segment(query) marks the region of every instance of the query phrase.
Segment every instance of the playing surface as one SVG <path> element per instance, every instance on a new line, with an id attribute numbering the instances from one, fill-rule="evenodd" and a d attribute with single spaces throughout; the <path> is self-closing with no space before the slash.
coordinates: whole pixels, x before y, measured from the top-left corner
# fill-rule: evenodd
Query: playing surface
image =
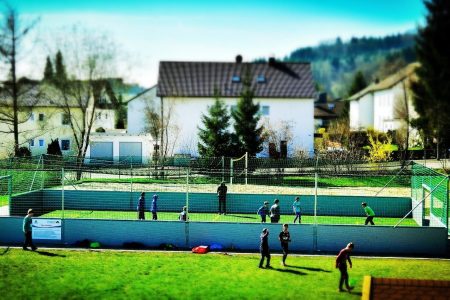
<path id="1" fill-rule="evenodd" d="M 0 253 L 0 288 L 3 299 L 188 299 L 361 299 L 363 276 L 424 279 L 435 279 L 450 280 L 450 260 L 388 259 L 353 257 L 353 269 L 349 269 L 350 279 L 355 285 L 355 290 L 350 294 L 337 292 L 339 273 L 334 267 L 335 257 L 313 256 L 289 256 L 287 260 L 288 267 L 280 267 L 280 255 L 273 255 L 272 260 L 273 270 L 258 269 L 259 255 L 213 254 L 200 255 L 188 253 L 154 252 L 86 251 L 40 249 L 36 252 L 1 248 Z"/>
<path id="2" fill-rule="evenodd" d="M 123 211 L 97 211 L 75 210 L 64 210 L 64 214 L 64 218 L 77 218 L 100 219 L 133 220 L 137 220 L 137 212 Z M 216 213 L 190 213 L 189 216 L 190 221 L 221 222 L 261 222 L 261 218 L 255 214 L 234 214 L 220 215 Z M 365 216 L 357 217 L 325 216 L 317 216 L 317 224 L 324 224 L 360 225 L 364 225 Z M 376 217 L 374 221 L 376 225 L 394 226 L 401 218 L 392 218 Z M 179 213 L 165 212 L 158 212 L 158 220 L 171 221 L 178 220 Z M 62 210 L 57 210 L 41 216 L 43 217 L 62 218 L 63 214 Z M 294 219 L 295 215 L 282 215 L 279 223 L 292 223 Z M 413 219 L 407 218 L 399 225 L 404 226 L 419 226 Z M 314 216 L 302 216 L 302 223 L 307 224 L 314 224 Z M 146 211 L 145 216 L 146 220 L 152 220 L 152 214 Z M 270 222 L 270 218 L 267 216 L 267 222 Z"/>

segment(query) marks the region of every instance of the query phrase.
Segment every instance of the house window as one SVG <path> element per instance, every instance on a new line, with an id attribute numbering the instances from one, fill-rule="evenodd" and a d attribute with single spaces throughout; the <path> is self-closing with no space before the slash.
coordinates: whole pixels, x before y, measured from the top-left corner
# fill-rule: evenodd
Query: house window
<path id="1" fill-rule="evenodd" d="M 69 125 L 70 123 L 70 115 L 66 113 L 63 113 L 62 116 L 62 125 Z"/>
<path id="2" fill-rule="evenodd" d="M 34 139 L 30 139 L 32 140 L 29 140 L 29 145 L 30 147 L 34 147 L 35 146 Z"/>
<path id="3" fill-rule="evenodd" d="M 62 151 L 66 151 L 70 150 L 70 140 L 66 139 L 62 139 L 61 142 L 61 149 Z"/>
<path id="4" fill-rule="evenodd" d="M 44 121 L 44 114 L 43 113 L 39 113 L 38 120 L 40 121 Z"/>
<path id="5" fill-rule="evenodd" d="M 44 147 L 45 142 L 44 139 L 39 139 L 39 147 Z"/>
<path id="6" fill-rule="evenodd" d="M 261 106 L 261 114 L 265 116 L 268 116 L 270 112 L 270 107 L 268 106 Z"/>
<path id="7" fill-rule="evenodd" d="M 99 120 L 101 119 L 101 112 L 97 113 L 96 119 Z"/>
<path id="8" fill-rule="evenodd" d="M 237 83 L 241 82 L 241 80 L 240 76 L 235 75 L 233 76 L 232 77 L 232 83 Z"/>
<path id="9" fill-rule="evenodd" d="M 257 83 L 265 83 L 266 81 L 266 79 L 264 75 L 259 75 L 257 78 Z"/>

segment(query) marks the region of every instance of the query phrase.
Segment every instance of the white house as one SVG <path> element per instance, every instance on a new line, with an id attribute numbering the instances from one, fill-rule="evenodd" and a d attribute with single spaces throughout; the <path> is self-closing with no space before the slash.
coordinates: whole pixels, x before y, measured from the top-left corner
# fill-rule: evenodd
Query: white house
<path id="1" fill-rule="evenodd" d="M 162 104 L 165 121 L 169 123 L 170 138 L 169 142 L 173 147 L 173 152 L 168 154 L 186 154 L 197 155 L 198 133 L 198 128 L 202 126 L 201 117 L 215 101 L 215 89 L 230 110 L 236 106 L 243 87 L 242 82 L 247 73 L 251 76 L 252 87 L 254 91 L 254 101 L 260 103 L 261 122 L 275 130 L 289 127 L 288 140 L 288 155 L 297 150 L 302 150 L 312 153 L 313 149 L 314 129 L 314 108 L 315 88 L 309 63 L 284 63 L 276 62 L 272 59 L 267 63 L 243 63 L 242 58 L 238 56 L 235 62 L 160 62 L 158 83 L 156 88 L 150 89 L 148 93 L 154 95 L 154 105 Z M 146 113 L 143 109 L 147 100 L 138 98 L 128 103 L 128 133 L 138 133 L 142 131 Z M 268 149 L 266 149 L 260 156 L 267 155 Z"/>
<path id="2" fill-rule="evenodd" d="M 415 77 L 415 69 L 419 65 L 416 63 L 412 63 L 403 69 L 379 82 L 371 84 L 366 88 L 349 98 L 350 104 L 350 129 L 356 131 L 371 128 L 383 132 L 393 131 L 399 129 L 405 116 L 409 116 L 410 120 L 416 118 L 417 114 L 412 103 L 412 95 L 410 89 L 411 82 Z M 410 130 L 412 139 L 418 138 L 418 133 L 410 127 Z"/>

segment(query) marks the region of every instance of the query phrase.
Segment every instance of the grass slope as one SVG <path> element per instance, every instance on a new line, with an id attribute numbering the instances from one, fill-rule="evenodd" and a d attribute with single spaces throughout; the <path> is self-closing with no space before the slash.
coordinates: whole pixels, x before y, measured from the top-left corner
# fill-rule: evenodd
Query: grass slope
<path id="1" fill-rule="evenodd" d="M 64 218 L 78 218 L 101 219 L 132 220 L 137 219 L 137 212 L 123 211 L 94 211 L 72 210 L 64 210 Z M 234 214 L 220 215 L 213 213 L 190 213 L 189 215 L 190 221 L 228 222 L 244 222 L 249 223 L 260 222 L 260 217 L 255 214 Z M 365 216 L 357 217 L 323 216 L 318 216 L 317 219 L 318 224 L 333 224 L 356 225 L 364 225 Z M 397 218 L 392 218 L 376 217 L 374 221 L 376 225 L 394 226 L 401 219 Z M 178 220 L 179 213 L 169 212 L 158 212 L 158 220 Z M 41 216 L 43 217 L 54 218 L 61 218 L 63 215 L 61 210 L 57 210 Z M 282 215 L 279 223 L 292 223 L 294 216 L 292 215 Z M 418 226 L 417 224 L 413 219 L 407 218 L 399 225 L 404 226 Z M 314 224 L 314 216 L 302 216 L 302 223 L 307 224 Z M 146 220 L 151 220 L 152 216 L 150 212 L 145 212 Z M 270 222 L 270 218 L 268 216 L 266 221 Z"/>
<path id="2" fill-rule="evenodd" d="M 353 258 L 353 269 L 349 269 L 350 281 L 354 281 L 356 287 L 352 294 L 337 292 L 338 272 L 334 267 L 334 257 L 288 257 L 289 267 L 280 267 L 280 256 L 272 256 L 273 270 L 258 269 L 259 255 L 240 255 L 173 253 L 98 251 L 41 250 L 37 253 L 13 249 L 8 251 L 1 249 L 2 254 L 0 260 L 0 287 L 3 299 L 30 299 L 34 298 L 55 299 L 240 299 L 359 299 L 361 296 L 363 276 L 427 279 L 441 279 L 450 280 L 450 260 L 381 259 Z"/>

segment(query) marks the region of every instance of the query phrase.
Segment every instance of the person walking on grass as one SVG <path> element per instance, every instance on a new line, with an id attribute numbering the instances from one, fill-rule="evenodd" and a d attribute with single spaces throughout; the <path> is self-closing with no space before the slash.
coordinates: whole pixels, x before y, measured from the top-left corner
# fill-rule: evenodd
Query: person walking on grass
<path id="1" fill-rule="evenodd" d="M 335 267 L 339 269 L 340 273 L 339 287 L 339 291 L 342 292 L 344 291 L 343 286 L 344 282 L 345 283 L 346 289 L 350 292 L 355 287 L 351 287 L 348 282 L 349 282 L 349 277 L 347 269 L 347 260 L 349 263 L 350 268 L 352 268 L 352 263 L 350 258 L 350 254 L 353 250 L 355 245 L 351 242 L 347 244 L 346 248 L 342 249 L 339 253 L 336 258 L 336 262 Z"/>
<path id="2" fill-rule="evenodd" d="M 23 246 L 23 250 L 28 250 L 27 246 L 30 246 L 32 251 L 38 250 L 37 249 L 37 247 L 33 244 L 32 237 L 32 217 L 34 216 L 34 212 L 32 208 L 28 209 L 27 214 L 24 218 L 23 221 L 23 230 L 25 239 L 24 242 Z"/>
<path id="3" fill-rule="evenodd" d="M 139 199 L 138 200 L 137 210 L 138 212 L 138 220 L 145 220 L 145 192 L 142 192 Z"/>
<path id="4" fill-rule="evenodd" d="M 266 263 L 266 268 L 271 268 L 270 263 L 270 261 L 271 257 L 269 248 L 268 241 L 269 232 L 267 228 L 264 228 L 260 236 L 260 251 L 261 257 L 259 265 L 259 268 L 263 268 L 264 260 L 266 258 L 267 258 Z"/>
<path id="5" fill-rule="evenodd" d="M 368 206 L 366 202 L 363 202 L 362 205 L 363 208 L 367 217 L 365 221 L 365 225 L 368 225 L 370 223 L 371 225 L 375 225 L 373 221 L 373 219 L 375 216 L 375 214 L 373 210 Z"/>
<path id="6" fill-rule="evenodd" d="M 266 217 L 269 213 L 269 209 L 268 206 L 269 202 L 268 201 L 264 201 L 263 207 L 262 205 L 258 210 L 257 213 L 261 218 L 261 222 L 263 223 L 266 223 Z"/>
<path id="7" fill-rule="evenodd" d="M 274 203 L 271 207 L 269 212 L 270 212 L 271 223 L 278 223 L 280 219 L 280 213 L 279 200 L 275 198 Z"/>
<path id="8" fill-rule="evenodd" d="M 159 198 L 157 194 L 154 194 L 152 200 L 151 210 L 152 214 L 152 220 L 157 220 L 157 202 L 158 198 Z"/>
<path id="9" fill-rule="evenodd" d="M 227 187 L 223 181 L 217 189 L 217 193 L 219 205 L 218 213 L 221 214 L 226 214 L 226 203 Z"/>
<path id="10" fill-rule="evenodd" d="M 187 206 L 184 206 L 182 210 L 182 211 L 179 216 L 179 220 L 182 221 L 186 222 L 188 220 L 187 211 Z"/>
<path id="11" fill-rule="evenodd" d="M 286 259 L 288 255 L 289 251 L 288 248 L 290 241 L 291 243 L 290 234 L 288 230 L 288 224 L 283 224 L 282 229 L 282 230 L 279 235 L 279 239 L 281 244 L 281 247 L 283 251 L 282 264 L 284 266 L 286 266 Z"/>
<path id="12" fill-rule="evenodd" d="M 293 205 L 293 211 L 295 215 L 295 217 L 293 222 L 295 225 L 297 218 L 299 225 L 301 222 L 301 210 L 300 197 L 296 197 L 294 202 Z"/>

